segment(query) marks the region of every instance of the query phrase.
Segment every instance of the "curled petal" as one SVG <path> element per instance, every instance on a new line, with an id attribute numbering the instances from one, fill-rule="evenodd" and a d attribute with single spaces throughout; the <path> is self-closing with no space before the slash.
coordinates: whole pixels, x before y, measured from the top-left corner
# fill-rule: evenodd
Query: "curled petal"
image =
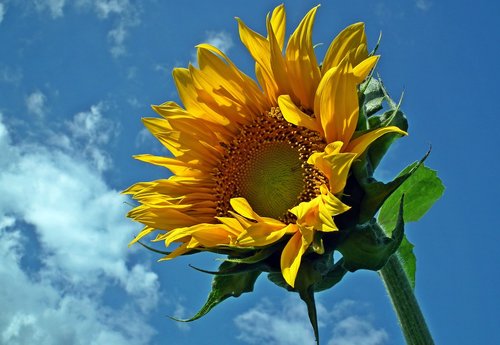
<path id="1" fill-rule="evenodd" d="M 300 110 L 292 100 L 289 95 L 283 95 L 278 98 L 278 102 L 279 106 L 284 118 L 289 122 L 293 124 L 298 126 L 302 126 L 315 131 L 322 133 L 322 129 L 316 119 L 306 114 Z"/>
<path id="2" fill-rule="evenodd" d="M 315 166 L 319 170 L 328 178 L 330 185 L 330 191 L 334 194 L 341 192 L 345 186 L 350 168 L 352 164 L 357 156 L 357 154 L 348 152 L 346 153 L 341 153 L 340 150 L 342 149 L 343 143 L 338 141 L 328 144 L 323 152 L 317 152 L 312 154 L 309 158 L 307 162 Z"/>

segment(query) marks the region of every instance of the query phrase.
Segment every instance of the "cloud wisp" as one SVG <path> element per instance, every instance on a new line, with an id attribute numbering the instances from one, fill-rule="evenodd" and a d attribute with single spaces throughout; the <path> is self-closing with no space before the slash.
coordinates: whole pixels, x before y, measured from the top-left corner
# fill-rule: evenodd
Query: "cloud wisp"
<path id="1" fill-rule="evenodd" d="M 62 18 L 65 14 L 65 7 L 72 5 L 78 11 L 89 11 L 94 12 L 97 17 L 102 20 L 114 20 L 114 25 L 107 33 L 107 37 L 110 44 L 110 53 L 116 58 L 125 55 L 127 51 L 125 43 L 127 37 L 130 29 L 140 24 L 140 7 L 134 2 L 127 0 L 79 0 L 67 3 L 65 0 L 34 0 L 34 7 L 37 12 L 42 13 L 48 12 L 53 19 Z"/>
<path id="2" fill-rule="evenodd" d="M 35 343 L 40 344 L 148 344 L 155 332 L 147 323 L 148 314 L 155 308 L 160 300 L 158 276 L 146 265 L 130 258 L 131 251 L 126 246 L 137 229 L 123 216 L 126 211 L 125 198 L 109 186 L 90 158 L 80 154 L 78 145 L 63 148 L 38 142 L 13 143 L 9 131 L 0 117 L 0 249 L 1 266 L 0 271 L 0 304 L 3 308 L 0 314 L 0 343 L 17 344 Z M 87 145 L 98 150 L 109 134 L 98 129 L 103 122 L 102 113 L 92 108 L 90 112 L 75 115 L 66 132 L 58 133 L 72 141 L 83 140 L 75 125 L 88 129 Z M 106 296 L 111 294 L 124 296 L 111 304 Z"/>
<path id="3" fill-rule="evenodd" d="M 45 114 L 47 110 L 46 107 L 46 101 L 47 99 L 45 95 L 41 91 L 37 90 L 26 97 L 26 106 L 29 112 L 35 115 L 40 118 L 44 117 Z"/>
<path id="4" fill-rule="evenodd" d="M 315 344 L 314 336 L 308 319 L 306 307 L 297 296 L 289 296 L 279 305 L 275 305 L 265 298 L 260 304 L 235 318 L 235 323 L 240 332 L 237 338 L 242 342 L 250 344 L 259 344 L 264 343 L 272 345 L 311 345 Z M 321 329 L 333 329 L 325 343 L 329 345 L 384 345 L 388 339 L 388 335 L 384 329 L 377 329 L 371 322 L 370 317 L 359 312 L 359 303 L 345 299 L 329 310 L 320 302 L 316 303 L 320 322 L 319 326 L 322 333 Z"/>

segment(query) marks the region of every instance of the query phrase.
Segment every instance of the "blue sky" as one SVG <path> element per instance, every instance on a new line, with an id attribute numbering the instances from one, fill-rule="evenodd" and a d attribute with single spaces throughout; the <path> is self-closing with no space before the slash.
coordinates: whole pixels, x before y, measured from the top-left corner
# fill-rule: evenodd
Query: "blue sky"
<path id="1" fill-rule="evenodd" d="M 264 33 L 265 17 L 280 1 L 215 1 L 45 0 L 0 0 L 0 329 L 0 344 L 260 344 L 312 344 L 313 340 L 305 309 L 298 299 L 260 277 L 254 293 L 226 301 L 201 320 L 188 324 L 178 324 L 165 316 L 192 316 L 203 303 L 210 288 L 211 277 L 190 269 L 187 264 L 213 269 L 218 264 L 211 255 L 192 256 L 158 264 L 157 257 L 137 247 L 127 248 L 127 244 L 140 227 L 124 217 L 129 207 L 118 192 L 136 181 L 166 177 L 166 171 L 132 160 L 133 153 L 166 153 L 144 130 L 139 118 L 154 115 L 149 105 L 178 99 L 170 73 L 173 67 L 185 66 L 194 59 L 194 45 L 209 41 L 222 49 L 247 73 L 253 75 L 253 63 L 238 38 L 235 16 L 241 17 L 250 27 Z M 500 344 L 497 328 L 500 321 L 498 226 L 499 121 L 496 99 L 500 71 L 495 57 L 499 55 L 498 2 L 484 1 L 473 6 L 450 1 L 416 0 L 404 1 L 324 1 L 317 15 L 314 37 L 319 57 L 342 27 L 358 21 L 366 22 L 368 39 L 372 48 L 382 30 L 381 57 L 377 69 L 394 98 L 405 90 L 404 109 L 410 121 L 410 136 L 398 141 L 383 164 L 379 175 L 388 179 L 425 153 L 431 143 L 433 150 L 427 164 L 438 171 L 447 188 L 444 196 L 421 222 L 407 225 L 408 238 L 414 243 L 418 260 L 416 292 L 437 344 Z M 346 277 L 339 286 L 318 296 L 322 344 L 386 345 L 404 343 L 380 279 L 375 272 L 359 272 Z M 316 1 L 286 1 L 289 32 Z"/>

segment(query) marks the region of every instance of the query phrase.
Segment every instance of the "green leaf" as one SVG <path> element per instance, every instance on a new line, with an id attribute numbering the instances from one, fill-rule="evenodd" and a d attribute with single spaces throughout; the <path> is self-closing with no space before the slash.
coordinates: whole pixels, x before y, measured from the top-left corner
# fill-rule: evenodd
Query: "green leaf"
<path id="1" fill-rule="evenodd" d="M 295 283 L 295 290 L 298 291 L 300 298 L 306 303 L 310 322 L 314 332 L 316 343 L 319 345 L 319 334 L 317 314 L 314 296 L 314 285 L 322 279 L 321 273 L 317 269 L 315 263 L 307 258 L 303 258 L 302 262 L 299 269 Z"/>
<path id="2" fill-rule="evenodd" d="M 171 318 L 177 321 L 186 322 L 190 322 L 198 319 L 205 315 L 218 304 L 230 297 L 238 297 L 243 293 L 253 291 L 254 285 L 261 271 L 257 270 L 242 272 L 229 275 L 216 275 L 213 280 L 212 285 L 212 289 L 204 305 L 192 318 L 183 320 L 181 319 Z M 220 265 L 219 270 L 223 272 L 233 269 L 236 263 L 225 262 Z"/>
<path id="3" fill-rule="evenodd" d="M 364 190 L 365 194 L 361 203 L 361 206 L 358 223 L 363 223 L 369 221 L 386 202 L 386 201 L 417 169 L 426 159 L 430 153 L 429 150 L 424 157 L 418 162 L 411 165 L 401 173 L 391 182 L 385 183 L 375 180 L 370 174 L 366 166 L 358 165 L 354 165 L 354 172 L 358 181 Z M 398 198 L 393 199 L 393 210 L 397 211 L 398 203 L 403 193 L 400 193 Z M 393 228 L 396 221 L 397 213 L 392 213 L 394 220 L 388 228 Z"/>
<path id="4" fill-rule="evenodd" d="M 319 334 L 318 325 L 317 312 L 315 302 L 313 285 L 312 285 L 305 289 L 299 289 L 299 295 L 301 299 L 305 302 L 307 306 L 309 319 L 311 324 L 313 328 L 314 333 L 316 342 L 317 345 L 319 345 Z"/>
<path id="5" fill-rule="evenodd" d="M 419 220 L 432 206 L 442 195 L 444 191 L 444 187 L 436 172 L 430 168 L 420 165 L 410 177 L 386 200 L 381 209 L 379 214 L 378 221 L 388 234 L 395 221 L 395 202 L 400 195 L 404 194 L 406 200 L 404 208 L 404 218 L 405 222 L 410 222 Z M 396 254 L 400 260 L 413 288 L 415 287 L 416 258 L 413 252 L 413 245 L 405 238 Z M 415 167 L 417 163 L 414 163 L 402 171 L 399 175 L 402 176 Z"/>
<path id="6" fill-rule="evenodd" d="M 382 104 L 385 99 L 385 95 L 382 89 L 382 85 L 378 79 L 371 77 L 359 87 L 363 92 L 363 110 L 367 117 L 369 117 L 377 112 L 383 108 Z"/>
<path id="7" fill-rule="evenodd" d="M 384 203 L 380 210 L 378 220 L 384 229 L 392 229 L 397 220 L 397 214 L 398 202 L 402 195 L 405 195 L 404 217 L 405 223 L 409 222 L 418 221 L 432 206 L 442 195 L 444 191 L 444 187 L 435 170 L 426 167 L 422 164 L 417 167 L 418 163 L 414 163 L 402 171 L 397 178 L 408 175 L 413 169 L 414 171 Z"/>
<path id="8" fill-rule="evenodd" d="M 355 228 L 350 230 L 348 237 L 342 242 L 337 249 L 342 253 L 344 261 L 343 266 L 349 271 L 353 272 L 359 269 L 366 269 L 376 271 L 380 270 L 384 266 L 391 255 L 394 254 L 401 244 L 404 234 L 403 208 L 404 202 L 404 196 L 401 196 L 397 222 L 392 232 L 391 238 L 385 236 L 383 229 L 378 225 L 374 219 L 369 223 L 356 226 Z"/>

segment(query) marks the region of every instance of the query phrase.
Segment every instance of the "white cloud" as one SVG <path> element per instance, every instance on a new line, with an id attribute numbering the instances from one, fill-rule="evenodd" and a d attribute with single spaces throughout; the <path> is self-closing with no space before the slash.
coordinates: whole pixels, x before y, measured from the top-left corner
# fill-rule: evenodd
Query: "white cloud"
<path id="1" fill-rule="evenodd" d="M 128 0 L 95 0 L 93 1 L 96 11 L 101 18 L 106 18 L 112 14 L 121 14 L 127 12 L 129 7 L 132 6 Z"/>
<path id="2" fill-rule="evenodd" d="M 264 300 L 261 304 L 236 317 L 235 322 L 237 327 L 240 331 L 238 338 L 242 341 L 251 344 L 288 345 L 311 345 L 315 344 L 312 329 L 307 318 L 307 312 L 301 301 L 296 298 L 287 298 L 283 304 L 276 309 L 268 300 Z"/>
<path id="3" fill-rule="evenodd" d="M 272 345 L 302 345 L 315 344 L 312 328 L 309 321 L 305 304 L 296 296 L 289 296 L 278 307 L 266 299 L 259 305 L 236 317 L 235 322 L 240 332 L 238 337 L 241 341 L 251 344 L 259 344 L 264 343 Z M 345 300 L 333 306 L 332 310 L 327 310 L 323 304 L 317 301 L 317 305 L 320 333 L 324 333 L 320 329 L 333 329 L 333 333 L 327 335 L 332 337 L 327 341 L 328 345 L 383 345 L 388 338 L 387 333 L 382 329 L 377 329 L 372 325 L 368 316 L 355 314 L 360 304 L 349 300 Z"/>
<path id="4" fill-rule="evenodd" d="M 107 34 L 110 45 L 111 43 L 110 52 L 115 58 L 126 54 L 125 40 L 127 39 L 129 29 L 140 24 L 139 14 L 139 7 L 128 0 L 81 0 L 77 3 L 82 7 L 92 8 L 99 18 L 102 19 L 116 18 L 116 24 Z"/>
<path id="5" fill-rule="evenodd" d="M 218 32 L 212 31 L 207 31 L 203 42 L 214 46 L 218 48 L 225 53 L 227 53 L 233 45 L 233 41 L 231 37 L 227 32 L 223 31 Z M 191 63 L 197 66 L 197 50 L 193 50 L 191 58 Z M 177 62 L 173 65 L 178 66 L 184 66 L 184 63 L 179 63 Z M 157 66 L 156 70 L 161 69 Z"/>
<path id="6" fill-rule="evenodd" d="M 328 343 L 328 345 L 350 345 L 354 344 L 361 345 L 377 345 L 384 344 L 388 339 L 387 333 L 382 329 L 375 329 L 371 323 L 357 316 L 349 316 L 344 319 L 340 320 L 335 324 L 332 338 Z"/>
<path id="7" fill-rule="evenodd" d="M 99 148 L 100 146 L 108 143 L 117 131 L 117 126 L 110 120 L 105 118 L 103 113 L 108 110 L 104 103 L 102 102 L 91 106 L 89 111 L 78 112 L 71 121 L 66 123 L 74 140 L 70 140 L 67 136 L 58 135 L 54 138 L 61 147 L 66 147 L 73 150 L 77 149 L 84 154 L 85 157 L 91 160 L 99 171 L 107 170 L 111 164 L 111 159 L 107 153 Z"/>
<path id="8" fill-rule="evenodd" d="M 2 3 L 0 3 L 0 22 L 1 24 L 3 20 L 6 12 L 5 5 Z"/>
<path id="9" fill-rule="evenodd" d="M 137 229 L 123 216 L 128 207 L 124 204 L 125 198 L 108 186 L 98 170 L 78 153 L 78 146 L 69 146 L 63 149 L 45 146 L 35 142 L 12 143 L 0 114 L 0 223 L 0 304 L 2 308 L 0 315 L 0 343 L 17 344 L 148 344 L 154 332 L 146 323 L 147 313 L 157 306 L 159 299 L 159 284 L 157 275 L 141 263 L 130 264 L 128 256 L 132 252 L 126 246 Z M 82 125 L 60 135 L 66 136 L 73 142 L 86 135 L 90 147 L 106 140 L 96 130 L 103 121 L 91 107 L 90 116 L 76 115 L 72 123 Z M 122 291 L 127 297 L 112 306 L 106 304 L 104 293 L 108 289 Z M 36 261 L 38 269 L 34 272 L 22 262 L 24 256 Z M 83 128 L 89 129 L 89 135 L 78 131 Z M 35 250 L 27 245 L 31 242 L 37 243 Z"/>
<path id="10" fill-rule="evenodd" d="M 432 5 L 432 2 L 428 0 L 416 0 L 416 4 L 415 2 L 417 8 L 424 11 L 429 10 Z"/>
<path id="11" fill-rule="evenodd" d="M 26 97 L 26 106 L 29 112 L 39 117 L 43 117 L 45 114 L 47 109 L 46 108 L 46 97 L 41 91 L 37 90 Z"/>
<path id="12" fill-rule="evenodd" d="M 22 70 L 18 67 L 19 68 L 13 68 L 5 65 L 1 65 L 0 68 L 0 82 L 4 82 L 8 83 L 17 84 L 22 80 L 23 76 Z"/>
<path id="13" fill-rule="evenodd" d="M 218 48 L 222 51 L 226 53 L 230 50 L 229 49 L 233 47 L 233 41 L 231 37 L 227 32 L 223 31 L 219 32 L 207 32 L 207 38 L 206 36 L 205 42 L 214 46 Z"/>
<path id="14" fill-rule="evenodd" d="M 137 26 L 140 22 L 139 13 L 141 8 L 129 0 L 78 0 L 66 3 L 66 0 L 33 0 L 36 10 L 41 13 L 48 11 L 53 19 L 59 18 L 64 16 L 64 7 L 67 5 L 72 5 L 78 10 L 89 10 L 95 13 L 98 18 L 102 20 L 113 20 L 114 24 L 111 30 L 107 31 L 107 37 L 110 44 L 110 51 L 114 58 L 126 54 L 125 41 L 128 35 L 130 28 Z"/>
<path id="15" fill-rule="evenodd" d="M 65 3 L 65 0 L 35 0 L 34 3 L 35 3 L 35 7 L 38 11 L 42 12 L 43 11 L 48 10 L 53 18 L 58 18 L 63 16 L 64 15 L 64 11 L 63 11 Z"/>
<path id="16" fill-rule="evenodd" d="M 152 135 L 147 128 L 142 128 L 138 133 L 136 136 L 135 142 L 135 146 L 138 147 L 139 147 L 142 145 L 147 142 L 154 142 L 153 137 Z"/>

